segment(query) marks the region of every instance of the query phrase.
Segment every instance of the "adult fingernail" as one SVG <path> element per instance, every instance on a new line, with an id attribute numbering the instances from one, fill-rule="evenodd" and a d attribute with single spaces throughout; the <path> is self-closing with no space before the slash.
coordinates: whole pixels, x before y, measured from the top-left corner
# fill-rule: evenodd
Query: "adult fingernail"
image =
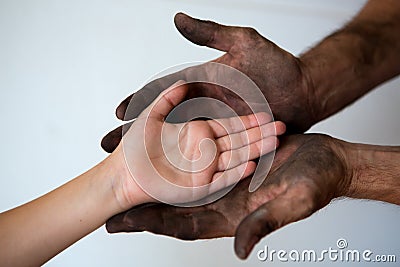
<path id="1" fill-rule="evenodd" d="M 247 256 L 246 254 L 246 250 L 245 252 L 244 248 L 238 248 L 234 250 L 236 251 L 235 252 L 236 254 L 239 258 L 244 260 L 244 258 L 245 260 Z"/>

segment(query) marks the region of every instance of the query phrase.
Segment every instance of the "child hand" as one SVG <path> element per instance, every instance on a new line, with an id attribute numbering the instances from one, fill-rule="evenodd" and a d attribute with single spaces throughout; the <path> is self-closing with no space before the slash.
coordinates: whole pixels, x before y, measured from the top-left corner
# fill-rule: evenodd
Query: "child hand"
<path id="1" fill-rule="evenodd" d="M 165 118 L 184 98 L 188 89 L 187 85 L 178 82 L 166 90 L 143 111 L 123 137 L 122 143 L 114 153 L 124 153 L 126 170 L 123 176 L 121 201 L 128 207 L 148 202 L 161 201 L 169 204 L 190 202 L 198 200 L 229 186 L 250 175 L 255 171 L 256 167 L 255 159 L 274 150 L 278 145 L 277 135 L 283 134 L 286 126 L 281 122 L 271 122 L 271 116 L 266 113 L 258 113 L 245 116 L 214 120 L 201 120 L 175 124 L 164 122 Z"/>

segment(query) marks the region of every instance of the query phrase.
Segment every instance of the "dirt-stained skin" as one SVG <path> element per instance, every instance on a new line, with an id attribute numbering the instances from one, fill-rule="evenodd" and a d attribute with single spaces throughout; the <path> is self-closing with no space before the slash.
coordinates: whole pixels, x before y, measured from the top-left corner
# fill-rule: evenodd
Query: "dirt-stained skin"
<path id="1" fill-rule="evenodd" d="M 329 203 L 333 198 L 345 196 L 372 199 L 399 204 L 400 178 L 400 147 L 389 147 L 346 143 L 325 135 L 313 134 L 295 134 L 282 138 L 271 170 L 267 178 L 257 191 L 249 194 L 248 187 L 250 179 L 242 181 L 225 197 L 206 206 L 191 208 L 179 208 L 162 204 L 147 204 L 116 215 L 106 223 L 109 232 L 125 232 L 147 231 L 188 240 L 229 236 L 235 236 L 235 251 L 239 257 L 246 258 L 255 244 L 264 236 L 286 224 L 306 218 Z M 192 42 L 227 52 L 213 61 L 234 67 L 249 76 L 259 87 L 268 101 L 275 118 L 286 123 L 289 133 L 302 133 L 317 122 L 337 112 L 353 102 L 375 87 L 400 73 L 400 37 L 398 33 L 400 26 L 400 3 L 396 0 L 370 0 L 353 20 L 299 57 L 293 56 L 259 34 L 254 29 L 219 25 L 213 22 L 197 20 L 183 14 L 176 14 L 175 23 L 180 33 Z M 192 85 L 189 97 L 204 96 L 222 100 L 241 114 L 248 113 L 248 107 L 233 94 L 222 88 L 202 84 Z M 144 108 L 152 99 L 141 97 L 152 90 L 163 90 L 177 80 L 184 79 L 190 69 L 170 75 L 152 83 L 138 92 L 139 96 L 134 104 Z M 107 151 L 112 152 L 120 141 L 122 133 L 121 128 L 117 128 L 102 139 L 102 147 Z M 126 111 L 132 96 L 128 96 L 117 109 L 117 118 L 129 120 L 136 116 Z"/>

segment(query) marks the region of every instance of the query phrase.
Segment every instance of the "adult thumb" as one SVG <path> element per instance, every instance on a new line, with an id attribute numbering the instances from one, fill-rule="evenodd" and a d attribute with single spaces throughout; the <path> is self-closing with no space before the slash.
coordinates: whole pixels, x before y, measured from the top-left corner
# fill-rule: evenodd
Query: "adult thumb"
<path id="1" fill-rule="evenodd" d="M 178 30 L 185 38 L 194 43 L 201 46 L 205 46 L 227 52 L 231 49 L 234 44 L 241 27 L 229 26 L 222 25 L 211 21 L 207 21 L 193 18 L 183 13 L 177 13 L 174 18 L 175 25 Z"/>

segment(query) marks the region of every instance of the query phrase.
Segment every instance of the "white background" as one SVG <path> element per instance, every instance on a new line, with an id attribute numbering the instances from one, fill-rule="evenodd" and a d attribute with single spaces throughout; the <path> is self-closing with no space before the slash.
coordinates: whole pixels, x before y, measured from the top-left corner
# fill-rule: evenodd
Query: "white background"
<path id="1" fill-rule="evenodd" d="M 44 194 L 90 168 L 106 156 L 99 146 L 102 135 L 119 124 L 114 115 L 114 109 L 121 99 L 139 88 L 152 75 L 170 66 L 185 62 L 204 61 L 217 57 L 221 53 L 207 48 L 195 46 L 184 39 L 174 28 L 173 17 L 176 12 L 184 11 L 193 16 L 217 21 L 226 24 L 252 26 L 265 36 L 296 55 L 305 50 L 350 19 L 365 2 L 364 0 L 294 1 L 229 0 L 215 1 L 140 1 L 24 1 L 0 0 L 0 109 L 1 131 L 0 212 L 9 209 Z M 238 260 L 233 253 L 233 240 L 229 238 L 209 241 L 185 242 L 166 237 L 156 236 L 146 233 L 108 235 L 103 227 L 77 243 L 50 261 L 47 266 L 256 266 L 269 264 L 258 262 L 254 251 L 246 262 Z M 261 240 L 257 250 L 267 245 L 272 249 L 325 249 L 335 246 L 337 238 L 346 238 L 351 249 L 370 249 L 379 254 L 396 254 L 400 262 L 398 230 L 400 210 L 397 206 L 370 201 L 338 200 L 309 219 L 291 225 Z M 312 128 L 311 132 L 323 132 L 349 141 L 369 143 L 399 145 L 400 79 L 394 79 L 378 88 L 344 111 Z"/>

